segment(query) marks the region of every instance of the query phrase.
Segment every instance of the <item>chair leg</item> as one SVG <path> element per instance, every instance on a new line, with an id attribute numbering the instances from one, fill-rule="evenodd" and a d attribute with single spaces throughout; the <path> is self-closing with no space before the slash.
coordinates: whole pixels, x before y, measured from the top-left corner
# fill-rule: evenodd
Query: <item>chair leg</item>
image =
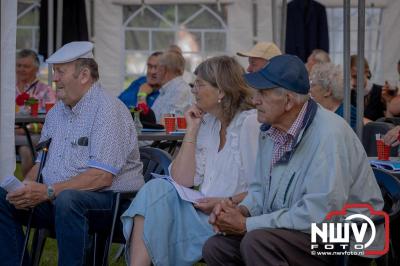
<path id="1" fill-rule="evenodd" d="M 31 261 L 33 266 L 38 266 L 40 262 L 41 257 L 47 237 L 50 235 L 50 231 L 47 229 L 36 229 L 34 235 L 32 243 L 32 259 Z"/>
<path id="2" fill-rule="evenodd" d="M 107 258 L 108 256 L 108 252 L 106 252 L 106 248 L 108 245 L 109 239 L 103 235 L 96 233 L 95 232 L 93 239 L 93 247 L 92 245 L 93 250 L 92 255 L 93 253 L 93 261 L 92 265 L 95 266 L 108 266 L 108 262 Z"/>

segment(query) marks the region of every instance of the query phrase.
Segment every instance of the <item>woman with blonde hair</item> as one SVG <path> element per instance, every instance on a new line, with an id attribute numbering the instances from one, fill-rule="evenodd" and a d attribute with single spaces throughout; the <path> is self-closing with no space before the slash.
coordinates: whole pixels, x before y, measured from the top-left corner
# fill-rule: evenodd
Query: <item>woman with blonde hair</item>
<path id="1" fill-rule="evenodd" d="M 243 79 L 244 70 L 233 57 L 221 56 L 207 59 L 198 66 L 195 71 L 196 79 L 192 91 L 197 102 L 186 111 L 187 129 L 182 145 L 177 156 L 170 166 L 171 177 L 179 184 L 186 187 L 198 187 L 204 197 L 194 204 L 180 199 L 172 184 L 162 179 L 156 179 L 149 182 L 141 189 L 126 212 L 121 216 L 124 226 L 124 234 L 128 244 L 127 255 L 130 265 L 150 265 L 151 261 L 155 265 L 191 265 L 201 258 L 202 247 L 206 240 L 214 234 L 211 226 L 208 222 L 208 216 L 215 205 L 223 199 L 229 199 L 235 203 L 241 202 L 247 192 L 249 182 L 254 173 L 259 127 L 254 109 L 250 102 L 250 91 Z"/>

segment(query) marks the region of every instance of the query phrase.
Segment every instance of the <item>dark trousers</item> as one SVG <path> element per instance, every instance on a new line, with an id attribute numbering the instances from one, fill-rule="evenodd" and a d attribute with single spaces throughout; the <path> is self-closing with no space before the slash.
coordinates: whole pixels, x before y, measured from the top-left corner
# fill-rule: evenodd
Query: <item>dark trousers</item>
<path id="1" fill-rule="evenodd" d="M 243 236 L 214 236 L 207 240 L 203 248 L 203 257 L 208 266 L 221 265 L 231 266 L 232 265 L 249 265 L 254 266 L 261 265 L 265 266 L 270 265 L 276 266 L 281 265 L 309 265 L 313 266 L 324 265 L 329 265 L 334 263 L 335 258 L 331 256 L 321 256 L 311 255 L 310 243 L 310 235 L 295 230 L 277 229 L 259 229 L 248 232 Z"/>
<path id="2" fill-rule="evenodd" d="M 113 192 L 94 192 L 70 190 L 65 190 L 60 193 L 53 203 L 45 202 L 35 207 L 33 218 L 33 227 L 46 228 L 55 230 L 59 253 L 58 264 L 71 266 L 78 265 L 85 265 L 88 253 L 90 249 L 91 245 L 90 237 L 88 233 L 88 220 L 85 214 L 90 210 L 111 210 L 113 201 Z M 24 235 L 21 225 L 26 224 L 30 211 L 18 210 L 5 199 L 7 193 L 4 189 L 0 188 L 0 265 L 5 266 L 15 266 L 19 264 L 23 247 Z M 95 222 L 100 225 L 103 221 L 99 220 Z M 28 261 L 27 259 L 24 264 L 27 265 Z"/>

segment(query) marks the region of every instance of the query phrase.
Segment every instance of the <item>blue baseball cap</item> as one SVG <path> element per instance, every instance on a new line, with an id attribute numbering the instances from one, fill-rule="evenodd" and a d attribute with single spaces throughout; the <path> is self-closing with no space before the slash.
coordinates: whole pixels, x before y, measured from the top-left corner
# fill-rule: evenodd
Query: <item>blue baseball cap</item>
<path id="1" fill-rule="evenodd" d="M 285 54 L 273 57 L 265 67 L 257 72 L 245 74 L 244 77 L 249 86 L 259 90 L 270 89 L 280 87 L 301 94 L 308 94 L 310 86 L 309 81 L 308 73 L 303 62 L 297 56 Z"/>

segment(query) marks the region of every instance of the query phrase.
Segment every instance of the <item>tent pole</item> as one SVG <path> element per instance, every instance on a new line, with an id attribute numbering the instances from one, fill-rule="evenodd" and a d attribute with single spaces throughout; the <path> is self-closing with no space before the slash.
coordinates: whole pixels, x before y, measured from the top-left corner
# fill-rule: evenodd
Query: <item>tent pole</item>
<path id="1" fill-rule="evenodd" d="M 343 30 L 344 37 L 343 38 L 344 42 L 343 43 L 344 56 L 343 60 L 344 94 L 344 99 L 343 103 L 344 107 L 344 119 L 351 125 L 350 116 L 350 106 L 351 102 L 350 95 L 351 97 L 350 86 L 350 0 L 343 0 L 343 9 L 344 13 L 343 15 L 344 19 Z M 356 119 L 362 119 L 362 117 Z"/>
<path id="2" fill-rule="evenodd" d="M 53 43 L 54 36 L 53 38 L 54 32 L 54 0 L 48 0 L 48 23 L 47 32 L 48 30 L 47 37 L 48 35 L 47 44 L 47 51 L 48 57 L 54 52 Z M 48 83 L 51 87 L 52 83 L 52 67 L 50 63 L 48 66 Z"/>
<path id="3" fill-rule="evenodd" d="M 356 129 L 357 134 L 360 139 L 362 138 L 363 123 L 364 105 L 364 67 L 365 69 L 364 60 L 364 53 L 365 31 L 365 0 L 358 0 L 358 21 L 357 44 L 357 117 L 362 119 L 357 119 L 357 131 Z"/>
<path id="4" fill-rule="evenodd" d="M 282 2 L 281 15 L 281 29 L 280 44 L 280 48 L 283 53 L 286 53 L 283 51 L 285 51 L 286 33 L 286 27 L 287 9 L 287 0 L 283 0 Z"/>

